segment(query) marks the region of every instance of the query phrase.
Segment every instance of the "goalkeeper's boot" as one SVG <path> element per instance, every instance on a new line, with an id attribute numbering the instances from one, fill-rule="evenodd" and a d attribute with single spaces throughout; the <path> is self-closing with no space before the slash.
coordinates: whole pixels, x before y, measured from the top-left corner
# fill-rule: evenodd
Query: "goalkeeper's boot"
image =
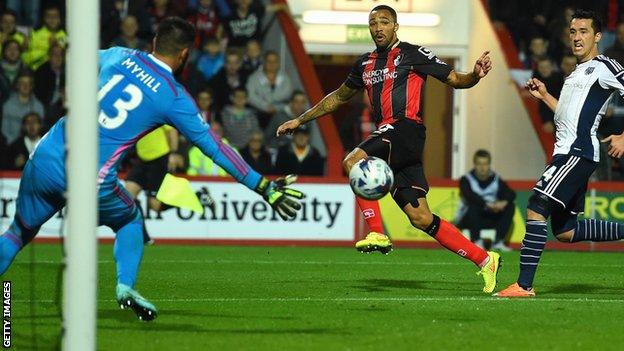
<path id="1" fill-rule="evenodd" d="M 497 276 L 499 271 L 502 264 L 502 260 L 499 254 L 492 251 L 488 251 L 489 260 L 480 270 L 477 274 L 482 276 L 484 281 L 484 285 L 483 292 L 489 294 L 493 292 L 496 287 L 497 283 Z"/>
<path id="2" fill-rule="evenodd" d="M 355 248 L 362 253 L 369 253 L 375 251 L 379 251 L 384 254 L 389 254 L 393 249 L 392 243 L 389 238 L 385 235 L 380 233 L 374 232 L 370 232 L 365 238 L 355 243 Z"/>
<path id="3" fill-rule="evenodd" d="M 516 282 L 505 289 L 497 293 L 492 295 L 496 297 L 511 298 L 520 298 L 535 297 L 535 292 L 533 288 L 525 289 L 523 288 Z"/>
<path id="4" fill-rule="evenodd" d="M 117 301 L 119 304 L 121 309 L 132 309 L 140 320 L 145 321 L 151 321 L 157 317 L 157 310 L 155 306 L 139 294 L 139 293 L 128 286 L 123 284 L 118 284 L 116 289 Z"/>

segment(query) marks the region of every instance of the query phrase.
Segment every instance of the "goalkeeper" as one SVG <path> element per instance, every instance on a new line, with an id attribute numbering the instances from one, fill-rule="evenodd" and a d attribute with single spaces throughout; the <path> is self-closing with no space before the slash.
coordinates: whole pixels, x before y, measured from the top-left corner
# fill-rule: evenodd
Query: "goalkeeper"
<path id="1" fill-rule="evenodd" d="M 241 183 L 260 194 L 284 220 L 294 218 L 301 206 L 297 199 L 305 197 L 302 193 L 286 187 L 293 178 L 270 181 L 256 172 L 235 152 L 209 130 L 209 125 L 204 122 L 194 102 L 182 85 L 175 81 L 174 74 L 183 69 L 195 37 L 195 28 L 188 22 L 176 17 L 163 20 L 160 24 L 153 42 L 154 51 L 150 54 L 119 47 L 99 51 L 99 115 L 88 118 L 98 118 L 99 152 L 97 185 L 99 209 L 99 224 L 108 226 L 116 233 L 114 251 L 117 273 L 116 298 L 122 308 L 131 308 L 141 320 L 153 320 L 157 315 L 156 307 L 134 289 L 143 252 L 142 217 L 135 203 L 117 177 L 117 168 L 124 155 L 140 137 L 165 124 L 173 126 L 204 153 Z M 66 177 L 65 169 L 66 147 L 65 140 L 66 118 L 61 118 L 44 137 L 33 152 L 23 171 L 19 189 L 14 220 L 8 229 L 0 238 L 0 276 L 8 269 L 17 253 L 34 238 L 41 226 L 65 205 Z"/>

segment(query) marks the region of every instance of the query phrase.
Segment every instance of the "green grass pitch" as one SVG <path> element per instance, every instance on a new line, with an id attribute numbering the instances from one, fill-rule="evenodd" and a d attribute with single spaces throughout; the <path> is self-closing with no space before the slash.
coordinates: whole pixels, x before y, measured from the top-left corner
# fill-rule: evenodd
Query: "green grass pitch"
<path id="1" fill-rule="evenodd" d="M 476 267 L 452 254 L 441 250 L 398 249 L 386 257 L 380 254 L 363 255 L 350 248 L 155 246 L 146 248 L 137 289 L 159 307 L 159 318 L 151 323 L 140 322 L 132 312 L 120 310 L 114 300 L 115 272 L 111 245 L 101 245 L 99 253 L 98 350 L 496 350 L 620 350 L 624 341 L 624 255 L 612 253 L 545 252 L 536 282 L 537 298 L 530 300 L 497 300 L 483 294 L 481 278 L 475 275 Z M 14 350 L 49 350 L 57 346 L 60 330 L 58 281 L 61 252 L 59 245 L 37 244 L 24 249 L 3 279 L 12 281 L 12 322 Z M 515 280 L 518 269 L 518 251 L 504 255 L 505 262 L 499 278 L 500 289 Z"/>

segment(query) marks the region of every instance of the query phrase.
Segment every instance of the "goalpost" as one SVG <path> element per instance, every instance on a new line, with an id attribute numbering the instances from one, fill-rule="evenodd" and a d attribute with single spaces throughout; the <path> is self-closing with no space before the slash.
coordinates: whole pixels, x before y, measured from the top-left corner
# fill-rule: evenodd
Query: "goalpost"
<path id="1" fill-rule="evenodd" d="M 99 34 L 99 0 L 67 0 L 67 27 L 69 36 L 67 58 L 67 95 L 69 106 L 66 135 L 67 141 L 67 207 L 68 211 L 65 244 L 66 256 L 63 292 L 63 350 L 77 351 L 96 350 L 97 270 L 97 240 L 96 236 L 97 216 L 97 173 L 98 151 L 97 116 L 98 112 L 97 89 Z"/>

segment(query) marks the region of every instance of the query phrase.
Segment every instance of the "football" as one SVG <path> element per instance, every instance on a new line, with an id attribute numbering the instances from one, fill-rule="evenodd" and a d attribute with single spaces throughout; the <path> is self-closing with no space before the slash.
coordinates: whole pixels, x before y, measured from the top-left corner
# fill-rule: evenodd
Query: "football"
<path id="1" fill-rule="evenodd" d="M 376 200 L 381 198 L 389 192 L 392 187 L 394 180 L 393 172 L 385 161 L 376 157 L 366 157 L 355 164 L 351 169 L 349 173 L 350 186 L 355 194 L 360 197 L 369 200 Z"/>

